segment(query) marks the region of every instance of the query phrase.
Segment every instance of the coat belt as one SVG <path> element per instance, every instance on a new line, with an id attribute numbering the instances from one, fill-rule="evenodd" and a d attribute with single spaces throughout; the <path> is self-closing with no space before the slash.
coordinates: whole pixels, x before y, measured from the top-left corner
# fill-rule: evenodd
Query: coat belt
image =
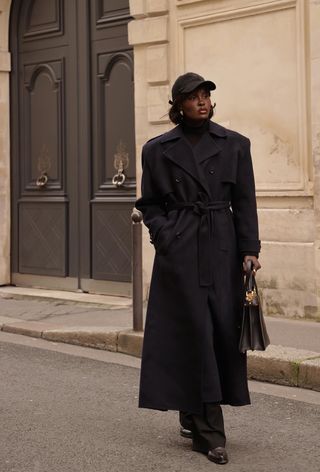
<path id="1" fill-rule="evenodd" d="M 169 203 L 167 207 L 168 211 L 186 209 L 192 210 L 196 214 L 200 216 L 200 221 L 198 233 L 198 254 L 199 280 L 200 286 L 209 286 L 213 284 L 213 267 L 214 263 L 213 259 L 212 242 L 213 228 L 210 228 L 210 212 L 227 209 L 231 206 L 229 201 L 200 201 L 202 200 L 194 202 L 181 202 Z"/>

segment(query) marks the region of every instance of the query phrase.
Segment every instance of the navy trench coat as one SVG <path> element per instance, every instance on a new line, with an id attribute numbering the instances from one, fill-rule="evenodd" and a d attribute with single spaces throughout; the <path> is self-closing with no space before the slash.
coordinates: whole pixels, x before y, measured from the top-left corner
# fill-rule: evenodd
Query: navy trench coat
<path id="1" fill-rule="evenodd" d="M 258 254 L 260 250 L 254 180 L 250 150 L 250 141 L 245 137 L 210 121 L 208 130 L 194 147 L 190 145 L 180 125 L 145 144 L 142 154 L 143 169 L 142 184 L 142 196 L 136 203 L 136 207 L 142 211 L 144 223 L 149 229 L 151 241 L 156 249 L 148 303 L 141 369 L 139 407 L 163 410 L 177 410 L 200 414 L 203 400 L 204 387 L 210 385 L 210 401 L 233 405 L 244 405 L 250 403 L 247 382 L 246 355 L 240 353 L 238 348 L 242 309 L 243 286 L 242 263 L 244 254 Z"/>

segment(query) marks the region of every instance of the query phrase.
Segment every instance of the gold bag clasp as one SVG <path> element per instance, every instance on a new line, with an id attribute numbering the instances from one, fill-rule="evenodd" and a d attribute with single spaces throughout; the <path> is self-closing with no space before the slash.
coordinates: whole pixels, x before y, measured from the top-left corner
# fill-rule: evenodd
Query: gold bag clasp
<path id="1" fill-rule="evenodd" d="M 258 304 L 258 297 L 257 293 L 255 289 L 251 290 L 253 291 L 248 290 L 247 289 L 245 298 L 246 302 L 250 305 L 254 304 Z"/>

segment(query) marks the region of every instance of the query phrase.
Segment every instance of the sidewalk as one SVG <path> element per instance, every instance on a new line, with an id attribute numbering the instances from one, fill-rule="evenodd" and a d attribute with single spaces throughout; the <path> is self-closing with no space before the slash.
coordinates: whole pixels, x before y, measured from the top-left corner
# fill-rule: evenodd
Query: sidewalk
<path id="1" fill-rule="evenodd" d="M 25 335 L 43 339 L 53 342 L 61 342 L 128 354 L 140 357 L 144 333 L 132 331 L 132 313 L 131 300 L 125 298 L 105 296 L 9 287 L 0 287 L 0 330 L 5 332 Z M 303 321 L 274 318 L 265 318 L 272 343 L 265 352 L 250 352 L 248 356 L 249 378 L 257 380 L 312 389 L 320 392 L 320 322 Z"/>

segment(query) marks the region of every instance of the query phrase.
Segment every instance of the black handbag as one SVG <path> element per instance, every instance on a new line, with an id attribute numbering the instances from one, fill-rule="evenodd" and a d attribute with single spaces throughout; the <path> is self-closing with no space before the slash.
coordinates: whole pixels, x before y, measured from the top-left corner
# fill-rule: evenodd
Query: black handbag
<path id="1" fill-rule="evenodd" d="M 267 331 L 263 315 L 256 282 L 252 269 L 252 261 L 248 261 L 244 287 L 245 291 L 245 296 L 243 308 L 243 314 L 241 332 L 239 347 L 240 352 L 244 353 L 248 350 L 259 350 L 263 351 L 270 344 L 270 340 Z"/>

